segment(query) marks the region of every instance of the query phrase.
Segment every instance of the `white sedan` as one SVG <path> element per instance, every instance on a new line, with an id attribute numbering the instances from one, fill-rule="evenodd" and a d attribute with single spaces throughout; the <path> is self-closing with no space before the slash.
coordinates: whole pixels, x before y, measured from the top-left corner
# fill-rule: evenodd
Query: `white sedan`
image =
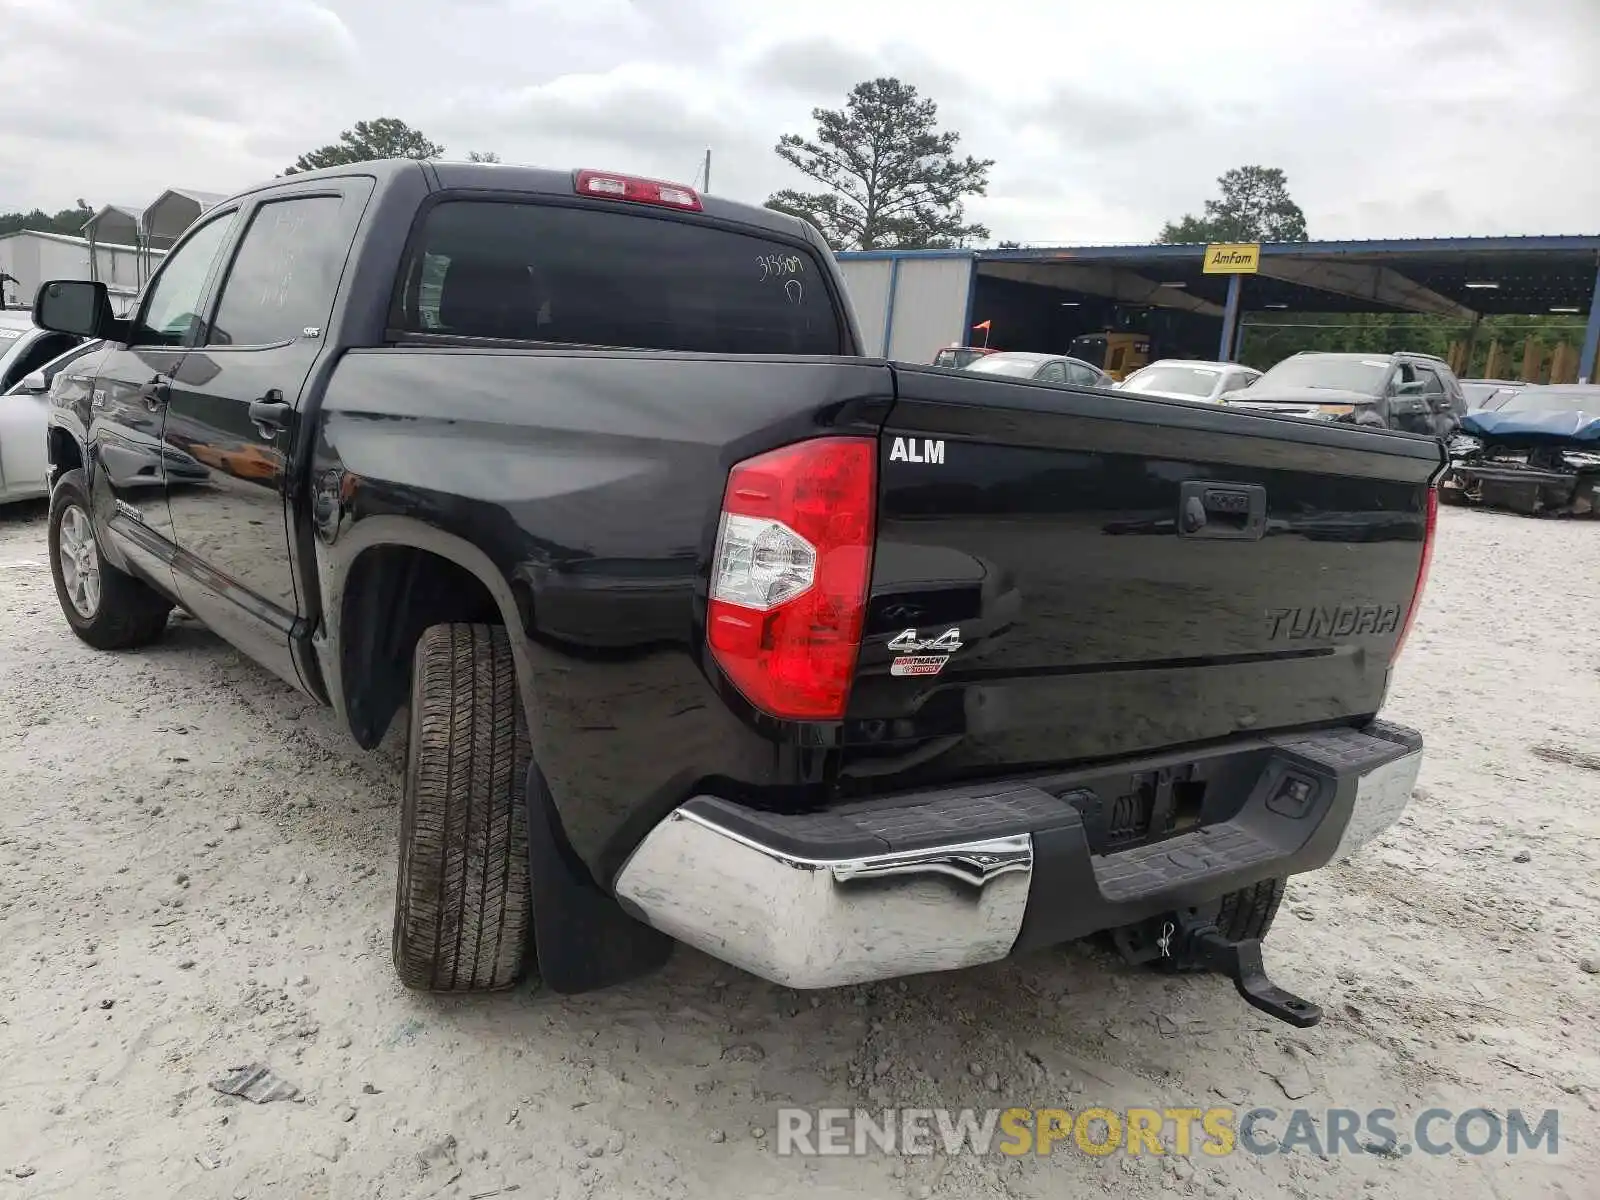
<path id="1" fill-rule="evenodd" d="M 1132 373 L 1118 385 L 1120 390 L 1158 397 L 1209 402 L 1217 402 L 1222 395 L 1248 387 L 1262 376 L 1260 371 L 1239 364 L 1198 360 L 1163 359 L 1149 364 Z"/>
<path id="2" fill-rule="evenodd" d="M 101 343 L 86 343 L 80 338 L 37 329 L 29 319 L 24 326 L 10 321 L 0 324 L 0 504 L 46 496 L 48 392 L 58 370 L 97 347 Z"/>

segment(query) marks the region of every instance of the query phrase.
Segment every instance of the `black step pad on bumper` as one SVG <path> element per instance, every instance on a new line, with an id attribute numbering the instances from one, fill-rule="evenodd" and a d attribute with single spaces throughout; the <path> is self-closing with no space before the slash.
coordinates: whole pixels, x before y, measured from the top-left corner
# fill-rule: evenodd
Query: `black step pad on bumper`
<path id="1" fill-rule="evenodd" d="M 1208 829 L 1204 829 L 1108 856 L 1091 856 L 1091 868 L 1100 893 L 1109 901 L 1122 902 L 1165 891 L 1225 871 L 1242 871 L 1280 857 L 1281 848 L 1255 836 L 1240 825 L 1230 822 Z"/>
<path id="2" fill-rule="evenodd" d="M 682 807 L 733 833 L 797 859 L 827 861 L 1082 825 L 1073 799 L 1109 776 L 1128 776 L 1170 764 L 1173 756 L 1047 776 L 1036 781 L 993 783 L 845 803 L 822 812 L 790 814 L 761 811 L 716 797 L 697 796 Z M 1356 775 L 1422 746 L 1420 734 L 1376 720 L 1363 730 L 1341 729 L 1240 741 L 1208 757 L 1282 759 L 1315 775 Z M 1164 852 L 1197 837 L 1191 848 L 1243 863 L 1256 861 L 1256 850 L 1247 828 L 1229 836 L 1226 823 L 1158 844 Z M 1159 847 L 1145 846 L 1100 857 L 1108 881 L 1138 870 Z M 1251 782 L 1273 773 L 1270 766 Z"/>

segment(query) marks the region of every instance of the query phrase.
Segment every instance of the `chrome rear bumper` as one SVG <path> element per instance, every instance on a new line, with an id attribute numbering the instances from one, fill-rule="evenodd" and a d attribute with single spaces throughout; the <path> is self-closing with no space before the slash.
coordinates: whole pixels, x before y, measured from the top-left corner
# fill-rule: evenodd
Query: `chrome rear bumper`
<path id="1" fill-rule="evenodd" d="M 619 875 L 618 897 L 636 907 L 653 927 L 758 976 L 799 989 L 835 986 L 980 964 L 1005 957 L 1017 939 L 1026 907 L 1033 864 L 1031 838 L 1025 834 L 914 851 L 855 858 L 811 859 L 792 857 L 721 827 L 711 820 L 681 807 L 650 833 Z"/>
<path id="2" fill-rule="evenodd" d="M 858 827 L 831 826 L 829 836 L 849 852 L 808 852 L 782 830 L 780 817 L 743 822 L 735 805 L 701 796 L 676 809 L 644 838 L 616 876 L 616 893 L 623 906 L 657 930 L 770 981 L 796 988 L 830 987 L 971 966 L 1002 959 L 1020 947 L 1067 941 L 1178 908 L 1199 906 L 1257 880 L 1311 870 L 1355 852 L 1397 821 L 1408 803 L 1421 763 L 1420 737 L 1385 727 L 1410 739 L 1404 743 L 1350 730 L 1252 742 L 1245 752 L 1263 756 L 1262 777 L 1232 818 L 1119 853 L 1091 854 L 1078 811 L 1066 800 L 1027 785 L 887 800 L 881 813 L 851 805 Z M 1287 777 L 1310 780 L 1309 798 L 1290 807 L 1280 787 Z M 896 839 L 922 843 L 910 849 L 893 848 Z M 882 852 L 861 849 L 875 841 Z"/>

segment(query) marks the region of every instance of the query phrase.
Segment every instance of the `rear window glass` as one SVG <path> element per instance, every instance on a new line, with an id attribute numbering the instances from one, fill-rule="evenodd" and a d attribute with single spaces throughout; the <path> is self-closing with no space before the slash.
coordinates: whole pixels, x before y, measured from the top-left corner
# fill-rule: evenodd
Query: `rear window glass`
<path id="1" fill-rule="evenodd" d="M 842 326 L 820 265 L 812 255 L 783 242 L 647 214 L 522 203 L 450 200 L 432 208 L 403 281 L 400 322 L 406 331 L 472 337 L 707 353 L 833 355 L 844 351 Z"/>

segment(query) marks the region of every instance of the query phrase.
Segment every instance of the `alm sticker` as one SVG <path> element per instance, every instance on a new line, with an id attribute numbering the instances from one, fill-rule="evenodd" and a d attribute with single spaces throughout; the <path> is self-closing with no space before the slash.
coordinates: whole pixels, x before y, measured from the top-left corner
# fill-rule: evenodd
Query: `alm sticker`
<path id="1" fill-rule="evenodd" d="M 951 628 L 935 638 L 925 640 L 918 638 L 916 629 L 907 629 L 888 642 L 888 649 L 899 653 L 891 662 L 890 674 L 897 677 L 920 676 L 932 676 L 940 673 L 952 655 L 963 646 L 958 628 Z"/>
<path id="2" fill-rule="evenodd" d="M 945 461 L 945 442 L 941 439 L 921 439 L 896 437 L 893 442 L 889 458 L 892 463 L 897 461 L 943 465 Z"/>

